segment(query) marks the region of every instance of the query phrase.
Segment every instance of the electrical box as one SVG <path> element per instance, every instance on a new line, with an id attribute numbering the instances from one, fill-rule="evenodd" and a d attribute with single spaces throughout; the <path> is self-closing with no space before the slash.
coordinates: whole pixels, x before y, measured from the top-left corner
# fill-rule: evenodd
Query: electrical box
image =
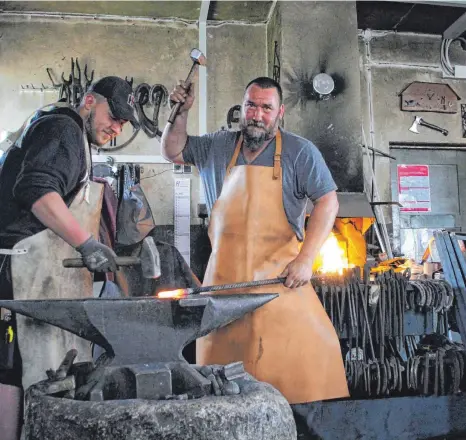
<path id="1" fill-rule="evenodd" d="M 191 174 L 192 172 L 192 167 L 191 165 L 179 164 L 173 164 L 173 172 L 176 174 Z"/>
<path id="2" fill-rule="evenodd" d="M 456 65 L 454 66 L 455 78 L 460 79 L 466 79 L 466 65 Z"/>

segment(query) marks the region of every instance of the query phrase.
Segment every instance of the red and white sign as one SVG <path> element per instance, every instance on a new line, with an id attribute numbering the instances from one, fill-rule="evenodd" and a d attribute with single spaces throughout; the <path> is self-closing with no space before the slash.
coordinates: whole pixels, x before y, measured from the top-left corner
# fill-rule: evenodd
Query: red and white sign
<path id="1" fill-rule="evenodd" d="M 398 181 L 398 187 L 399 201 L 402 205 L 399 211 L 406 212 L 431 212 L 431 206 L 430 184 L 429 175 L 429 165 L 397 165 Z"/>

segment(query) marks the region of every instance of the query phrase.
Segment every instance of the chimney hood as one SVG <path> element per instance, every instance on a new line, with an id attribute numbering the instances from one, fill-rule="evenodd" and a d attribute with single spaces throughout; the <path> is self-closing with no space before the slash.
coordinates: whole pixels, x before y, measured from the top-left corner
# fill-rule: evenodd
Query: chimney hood
<path id="1" fill-rule="evenodd" d="M 337 193 L 339 205 L 339 210 L 336 218 L 356 218 L 360 217 L 367 218 L 375 218 L 371 205 L 365 193 L 349 193 Z M 313 208 L 313 204 L 310 200 L 307 205 L 306 214 L 310 214 Z"/>

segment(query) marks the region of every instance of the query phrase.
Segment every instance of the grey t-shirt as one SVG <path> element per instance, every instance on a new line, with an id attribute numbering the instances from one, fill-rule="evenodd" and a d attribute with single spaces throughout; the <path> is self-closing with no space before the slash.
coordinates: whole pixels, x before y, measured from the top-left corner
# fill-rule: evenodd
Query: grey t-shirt
<path id="1" fill-rule="evenodd" d="M 320 152 L 312 142 L 296 135 L 282 130 L 282 154 L 281 159 L 284 209 L 289 222 L 295 232 L 298 239 L 303 240 L 304 219 L 307 199 L 314 201 L 337 188 L 329 170 Z M 186 146 L 183 151 L 183 161 L 197 167 L 204 186 L 207 208 L 210 213 L 215 202 L 220 195 L 227 168 L 232 158 L 239 134 L 240 133 L 222 130 L 201 136 L 189 136 Z M 249 165 L 268 166 L 272 167 L 275 148 L 275 140 L 273 140 L 259 156 Z M 244 156 L 240 153 L 236 165 L 245 165 Z M 262 188 L 263 192 L 268 189 Z"/>

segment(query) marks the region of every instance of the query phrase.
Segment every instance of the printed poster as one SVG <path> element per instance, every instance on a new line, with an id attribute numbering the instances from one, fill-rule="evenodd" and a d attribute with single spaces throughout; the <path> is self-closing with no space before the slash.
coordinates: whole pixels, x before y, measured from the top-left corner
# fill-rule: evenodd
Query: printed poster
<path id="1" fill-rule="evenodd" d="M 399 201 L 402 206 L 399 211 L 406 212 L 431 212 L 431 197 L 430 190 L 429 169 L 428 165 L 397 165 L 398 183 L 398 187 Z"/>
<path id="2" fill-rule="evenodd" d="M 175 246 L 183 257 L 188 265 L 190 265 L 190 222 L 191 224 L 190 213 L 191 200 L 190 191 L 190 179 L 182 178 L 175 178 L 174 193 L 174 242 Z"/>

